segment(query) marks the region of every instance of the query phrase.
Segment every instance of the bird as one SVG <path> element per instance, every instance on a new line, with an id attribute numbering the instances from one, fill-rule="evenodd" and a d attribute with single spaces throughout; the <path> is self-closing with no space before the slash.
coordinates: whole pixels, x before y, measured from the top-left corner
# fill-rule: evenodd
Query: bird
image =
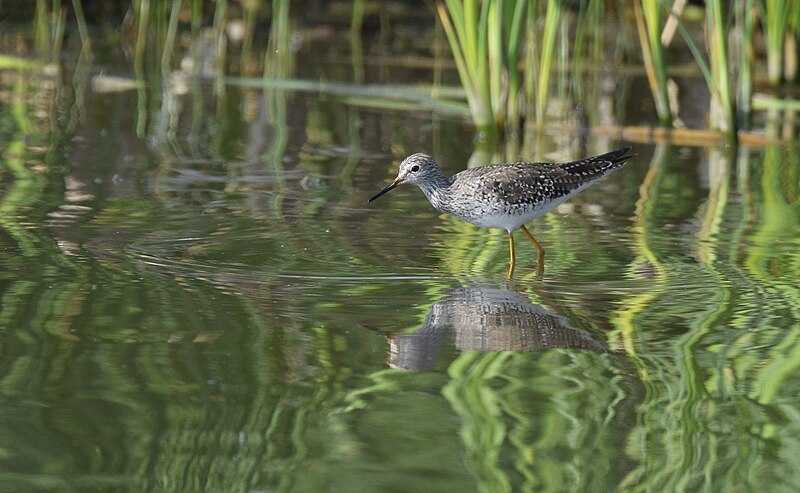
<path id="1" fill-rule="evenodd" d="M 462 220 L 483 228 L 502 228 L 508 232 L 510 256 L 508 278 L 513 278 L 516 262 L 514 235 L 515 229 L 521 229 L 538 252 L 538 273 L 543 272 L 545 250 L 524 224 L 553 209 L 573 196 L 624 165 L 633 156 L 628 154 L 632 147 L 625 147 L 611 152 L 575 161 L 559 163 L 521 162 L 493 164 L 466 169 L 449 177 L 445 175 L 432 157 L 423 153 L 416 153 L 407 157 L 401 162 L 397 176 L 391 183 L 367 200 L 369 204 L 401 184 L 408 183 L 418 186 L 433 207 L 440 212 L 452 215 Z"/>

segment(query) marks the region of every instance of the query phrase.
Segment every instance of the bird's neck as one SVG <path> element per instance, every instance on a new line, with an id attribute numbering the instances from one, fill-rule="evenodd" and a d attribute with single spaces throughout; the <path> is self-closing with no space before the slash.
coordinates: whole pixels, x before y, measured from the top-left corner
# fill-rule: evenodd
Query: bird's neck
<path id="1" fill-rule="evenodd" d="M 452 178 L 449 178 L 440 172 L 433 176 L 432 179 L 418 185 L 431 204 L 433 206 L 438 210 L 443 212 L 444 196 L 447 194 L 452 183 Z"/>

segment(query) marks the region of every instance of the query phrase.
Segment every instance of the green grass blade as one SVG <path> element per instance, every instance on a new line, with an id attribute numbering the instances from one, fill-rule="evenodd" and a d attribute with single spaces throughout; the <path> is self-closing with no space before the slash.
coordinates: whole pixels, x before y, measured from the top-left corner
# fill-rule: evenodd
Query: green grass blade
<path id="1" fill-rule="evenodd" d="M 555 44 L 555 40 L 562 12 L 562 7 L 560 1 L 553 1 L 548 3 L 545 18 L 545 28 L 543 38 L 541 54 L 541 62 L 538 80 L 536 103 L 536 123 L 537 129 L 541 130 L 544 126 L 546 103 L 549 87 L 552 68 L 553 53 Z"/>
<path id="2" fill-rule="evenodd" d="M 668 126 L 672 125 L 672 118 L 667 91 L 667 83 L 664 50 L 661 40 L 661 31 L 663 27 L 663 19 L 659 2 L 642 0 L 641 5 L 638 1 L 634 3 L 634 14 L 648 80 L 655 104 L 657 113 L 662 125 Z"/>
<path id="3" fill-rule="evenodd" d="M 727 36 L 723 14 L 722 0 L 709 0 L 706 5 L 706 12 L 709 35 L 709 44 L 708 49 L 711 59 L 712 91 L 712 106 L 715 97 L 720 109 L 716 110 L 712 107 L 712 124 L 717 128 L 731 135 L 735 134 L 736 128 L 730 82 Z"/>

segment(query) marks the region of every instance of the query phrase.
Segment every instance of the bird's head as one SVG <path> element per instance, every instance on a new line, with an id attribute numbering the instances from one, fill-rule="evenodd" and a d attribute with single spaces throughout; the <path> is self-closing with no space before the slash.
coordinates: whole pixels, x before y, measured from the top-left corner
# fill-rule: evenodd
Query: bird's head
<path id="1" fill-rule="evenodd" d="M 371 202 L 403 183 L 411 183 L 419 186 L 424 183 L 432 181 L 441 176 L 441 172 L 436 162 L 431 156 L 421 153 L 417 153 L 409 156 L 402 161 L 397 177 L 386 187 L 369 199 L 368 202 Z"/>

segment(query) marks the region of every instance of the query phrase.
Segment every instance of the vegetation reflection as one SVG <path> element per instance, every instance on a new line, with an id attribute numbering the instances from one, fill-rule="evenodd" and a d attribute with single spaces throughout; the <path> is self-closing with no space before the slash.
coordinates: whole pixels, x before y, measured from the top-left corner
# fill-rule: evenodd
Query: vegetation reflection
<path id="1" fill-rule="evenodd" d="M 796 77 L 797 1 L 738 2 L 730 13 L 714 0 L 680 13 L 657 1 L 613 9 L 605 2 L 439 2 L 428 12 L 428 31 L 417 11 L 399 19 L 364 0 L 325 24 L 290 2 L 133 1 L 122 34 L 95 28 L 89 3 L 36 2 L 20 33 L 4 36 L 0 86 L 0 400 L 0 489 L 11 491 L 205 491 L 390 491 L 563 491 L 671 491 L 756 489 L 768 483 L 778 491 L 795 491 L 800 478 L 793 461 L 800 452 L 797 374 L 800 361 L 800 147 L 797 140 L 797 102 L 786 89 Z M 505 236 L 435 217 L 424 202 L 400 193 L 386 210 L 367 209 L 362 202 L 399 156 L 415 151 L 437 152 L 451 169 L 490 160 L 575 158 L 611 147 L 620 137 L 637 143 L 637 160 L 624 173 L 532 225 L 549 248 L 548 274 L 537 279 L 530 268 L 511 287 L 491 282 L 506 270 Z M 670 66 L 669 26 L 690 52 L 686 66 Z M 702 105 L 672 86 L 700 79 Z M 739 145 L 719 145 L 732 132 L 760 125 L 759 132 L 739 132 Z M 413 65 L 416 37 L 429 57 Z M 703 123 L 711 105 L 717 105 L 710 133 Z M 656 132 L 646 121 L 677 127 Z M 766 65 L 766 81 L 752 68 Z"/>

